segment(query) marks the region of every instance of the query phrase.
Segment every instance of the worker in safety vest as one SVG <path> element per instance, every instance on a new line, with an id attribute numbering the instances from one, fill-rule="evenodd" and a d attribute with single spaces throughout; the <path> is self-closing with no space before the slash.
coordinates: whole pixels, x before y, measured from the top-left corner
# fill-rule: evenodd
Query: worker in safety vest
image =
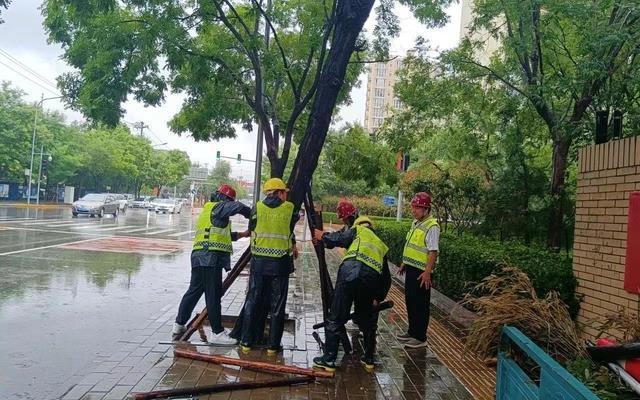
<path id="1" fill-rule="evenodd" d="M 399 275 L 405 274 L 405 299 L 409 325 L 408 332 L 397 336 L 398 341 L 404 342 L 406 348 L 419 348 L 427 346 L 427 329 L 429 321 L 431 287 L 432 283 L 431 276 L 438 257 L 440 229 L 436 219 L 431 214 L 431 196 L 423 191 L 415 194 L 411 202 L 412 212 L 415 219 L 410 230 L 407 234 L 403 252 L 402 263 L 398 271 Z"/>
<path id="2" fill-rule="evenodd" d="M 239 214 L 246 218 L 250 218 L 251 208 L 235 200 L 236 192 L 231 186 L 223 184 L 212 194 L 210 202 L 205 203 L 196 223 L 196 229 L 191 256 L 191 275 L 189 288 L 182 298 L 172 332 L 174 339 L 179 338 L 186 329 L 185 325 L 189 320 L 194 309 L 199 300 L 204 292 L 208 315 L 214 336 L 210 342 L 225 345 L 232 345 L 238 342 L 234 339 L 230 338 L 227 331 L 223 328 L 221 321 L 222 269 L 230 271 L 230 259 L 233 251 L 232 242 L 240 238 L 249 236 L 249 231 L 241 232 L 232 232 L 229 217 Z"/>
<path id="3" fill-rule="evenodd" d="M 391 279 L 386 256 L 389 249 L 376 234 L 374 230 L 373 222 L 368 217 L 359 217 L 354 222 L 352 227 L 339 232 L 327 233 L 319 230 L 315 230 L 314 239 L 328 248 L 342 247 L 347 249 L 339 269 L 329 317 L 325 327 L 326 342 L 323 356 L 314 358 L 314 367 L 334 372 L 338 348 L 339 337 L 345 332 L 345 324 L 350 318 L 351 306 L 354 305 L 356 317 L 354 318 L 363 334 L 365 353 L 360 360 L 367 371 L 371 372 L 374 368 L 374 359 L 378 313 L 373 311 L 373 307 L 385 299 L 391 284 Z"/>
<path id="4" fill-rule="evenodd" d="M 269 339 L 267 353 L 272 356 L 282 350 L 281 341 L 284 329 L 284 321 L 289 282 L 289 276 L 293 271 L 293 261 L 298 255 L 293 231 L 299 216 L 292 203 L 287 201 L 288 189 L 280 178 L 270 178 L 264 185 L 263 192 L 266 196 L 264 200 L 258 201 L 252 211 L 249 226 L 251 233 L 251 273 L 248 290 L 243 312 L 240 340 L 240 350 L 246 354 L 260 340 L 263 333 L 259 326 L 264 321 L 262 317 L 265 310 L 263 306 L 269 308 L 270 322 Z"/>

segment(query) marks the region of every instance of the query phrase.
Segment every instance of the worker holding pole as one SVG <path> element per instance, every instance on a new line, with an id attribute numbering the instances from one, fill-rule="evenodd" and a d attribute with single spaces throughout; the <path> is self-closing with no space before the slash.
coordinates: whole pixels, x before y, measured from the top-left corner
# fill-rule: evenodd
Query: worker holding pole
<path id="1" fill-rule="evenodd" d="M 408 332 L 397 336 L 398 340 L 404 343 L 406 348 L 421 348 L 427 346 L 427 330 L 430 316 L 431 276 L 438 257 L 440 229 L 436 218 L 431 215 L 431 206 L 432 200 L 430 194 L 424 192 L 420 192 L 415 194 L 411 202 L 412 212 L 414 219 L 411 229 L 407 234 L 403 252 L 402 263 L 398 271 L 399 276 L 405 274 L 405 299 L 409 325 Z"/>
<path id="2" fill-rule="evenodd" d="M 347 249 L 339 269 L 329 317 L 325 327 L 326 340 L 323 355 L 312 360 L 314 367 L 334 372 L 340 337 L 345 334 L 345 323 L 349 320 L 352 303 L 355 308 L 355 320 L 363 334 L 365 353 L 360 360 L 368 372 L 373 371 L 378 313 L 373 310 L 386 296 L 391 284 L 391 279 L 387 259 L 388 248 L 375 233 L 373 222 L 368 217 L 359 217 L 353 221 L 352 226 L 338 232 L 328 233 L 316 229 L 314 239 L 329 248 L 342 247 Z M 339 214 L 346 209 L 354 216 L 357 212 L 354 208 L 343 204 L 338 209 Z M 343 213 L 343 220 L 348 223 L 350 219 Z"/>
<path id="3" fill-rule="evenodd" d="M 257 336 L 263 333 L 258 327 L 261 323 L 262 305 L 269 307 L 270 319 L 270 330 L 267 354 L 274 355 L 282 350 L 281 341 L 284 330 L 285 309 L 289 284 L 289 275 L 294 271 L 293 261 L 298 255 L 294 234 L 294 227 L 299 218 L 298 213 L 294 212 L 294 205 L 287 201 L 288 189 L 280 178 L 271 178 L 264 183 L 263 192 L 266 196 L 264 200 L 258 201 L 252 211 L 249 226 L 251 233 L 251 274 L 242 319 L 240 350 L 245 354 L 262 338 Z"/>
<path id="4" fill-rule="evenodd" d="M 186 331 L 186 324 L 199 300 L 204 292 L 208 315 L 214 335 L 211 343 L 223 345 L 232 345 L 236 342 L 223 327 L 221 321 L 222 268 L 229 272 L 231 255 L 233 251 L 232 242 L 240 238 L 249 236 L 249 231 L 241 232 L 232 232 L 229 218 L 234 215 L 242 215 L 246 218 L 250 217 L 251 209 L 242 203 L 235 200 L 236 192 L 230 185 L 222 184 L 212 196 L 209 202 L 205 203 L 196 223 L 196 229 L 191 256 L 191 275 L 189 288 L 182 298 L 172 332 L 175 341 Z"/>

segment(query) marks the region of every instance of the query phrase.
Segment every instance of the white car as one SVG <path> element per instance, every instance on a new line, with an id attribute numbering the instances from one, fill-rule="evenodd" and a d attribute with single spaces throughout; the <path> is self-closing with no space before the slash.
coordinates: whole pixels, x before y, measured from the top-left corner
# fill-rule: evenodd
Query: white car
<path id="1" fill-rule="evenodd" d="M 170 198 L 168 199 L 158 199 L 154 200 L 151 204 L 154 209 L 156 213 L 169 213 L 173 214 L 176 213 L 180 213 L 182 209 L 182 202 L 177 199 Z"/>
<path id="2" fill-rule="evenodd" d="M 115 194 L 114 196 L 119 205 L 119 210 L 124 213 L 125 213 L 127 209 L 129 206 L 129 202 L 125 195 L 121 194 Z"/>
<path id="3" fill-rule="evenodd" d="M 134 208 L 140 208 L 149 209 L 150 207 L 150 199 L 154 199 L 156 198 L 151 198 L 147 196 L 148 197 L 140 197 L 133 199 L 131 207 Z"/>

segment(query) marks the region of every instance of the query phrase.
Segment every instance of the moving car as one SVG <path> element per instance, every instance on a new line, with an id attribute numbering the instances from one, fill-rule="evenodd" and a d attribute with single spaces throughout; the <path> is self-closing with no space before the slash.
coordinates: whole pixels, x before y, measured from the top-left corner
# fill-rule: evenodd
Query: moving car
<path id="1" fill-rule="evenodd" d="M 182 209 L 182 202 L 177 199 L 169 198 L 167 199 L 157 199 L 152 202 L 152 206 L 153 206 L 156 213 L 169 213 L 173 214 L 176 213 L 180 213 Z"/>
<path id="2" fill-rule="evenodd" d="M 139 197 L 133 200 L 131 207 L 134 208 L 142 208 L 149 209 L 150 207 L 150 199 L 155 199 L 148 196 L 144 197 Z"/>
<path id="3" fill-rule="evenodd" d="M 119 203 L 113 194 L 101 194 L 94 193 L 86 195 L 72 204 L 72 213 L 75 218 L 80 214 L 85 214 L 91 217 L 97 216 L 102 217 L 106 214 L 111 214 L 115 217 L 117 216 L 119 209 Z"/>
<path id="4" fill-rule="evenodd" d="M 127 209 L 129 206 L 129 202 L 125 194 L 115 194 L 114 196 L 119 205 L 119 211 L 125 213 Z"/>

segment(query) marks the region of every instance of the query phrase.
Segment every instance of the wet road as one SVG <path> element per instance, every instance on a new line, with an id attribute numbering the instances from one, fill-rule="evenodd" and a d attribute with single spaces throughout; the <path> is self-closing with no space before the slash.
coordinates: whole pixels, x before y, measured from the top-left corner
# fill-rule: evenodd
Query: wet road
<path id="1" fill-rule="evenodd" d="M 69 378 L 101 354 L 108 354 L 118 347 L 118 341 L 126 337 L 129 331 L 136 329 L 136 324 L 170 304 L 177 308 L 180 297 L 188 285 L 190 242 L 193 232 L 196 216 L 186 207 L 180 215 L 159 215 L 138 209 L 131 209 L 115 218 L 72 218 L 70 209 L 32 210 L 0 205 L 0 399 L 50 399 L 59 396 Z M 243 220 L 233 225 L 242 231 L 246 226 Z M 239 242 L 237 250 L 247 245 Z"/>

